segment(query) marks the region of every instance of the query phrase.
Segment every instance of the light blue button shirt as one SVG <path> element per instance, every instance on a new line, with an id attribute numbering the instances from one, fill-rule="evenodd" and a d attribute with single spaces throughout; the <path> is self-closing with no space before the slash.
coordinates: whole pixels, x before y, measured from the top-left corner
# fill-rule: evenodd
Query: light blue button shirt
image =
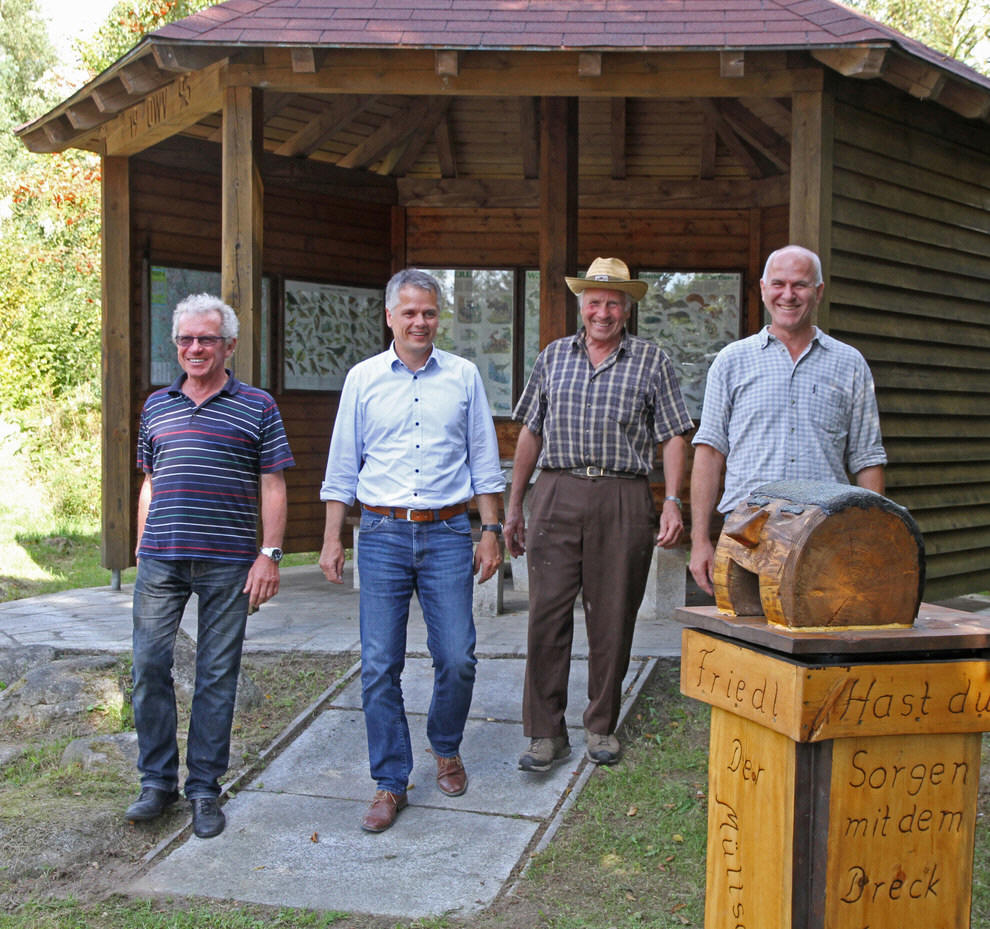
<path id="1" fill-rule="evenodd" d="M 719 512 L 728 513 L 758 485 L 772 481 L 799 479 L 847 483 L 849 476 L 867 467 L 886 464 L 872 374 L 859 350 L 824 333 L 815 326 L 813 339 L 798 361 L 793 361 L 786 347 L 765 328 L 761 332 L 724 347 L 713 362 L 708 375 L 701 420 L 692 444 L 707 444 L 726 456 L 725 490 L 718 506 Z"/>
<path id="2" fill-rule="evenodd" d="M 435 347 L 425 365 L 414 373 L 396 355 L 393 347 L 354 366 L 345 378 L 319 499 L 340 501 L 350 506 L 356 498 L 367 505 L 435 509 L 470 500 L 476 494 L 501 493 L 505 486 L 493 421 L 480 373 L 473 363 Z"/>

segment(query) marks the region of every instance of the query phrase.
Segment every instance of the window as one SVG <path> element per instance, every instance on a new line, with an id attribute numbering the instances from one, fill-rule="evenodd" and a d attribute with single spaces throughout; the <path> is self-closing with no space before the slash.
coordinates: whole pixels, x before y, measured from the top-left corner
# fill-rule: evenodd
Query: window
<path id="1" fill-rule="evenodd" d="M 635 276 L 650 283 L 649 291 L 637 305 L 637 335 L 656 341 L 665 351 L 673 363 L 689 414 L 697 421 L 700 417 L 708 369 L 719 349 L 739 338 L 741 321 L 742 274 L 734 272 L 642 271 Z"/>
<path id="2" fill-rule="evenodd" d="M 516 272 L 511 269 L 427 269 L 437 278 L 444 292 L 436 343 L 438 347 L 474 361 L 480 371 L 493 415 L 506 416 L 511 414 L 514 396 L 516 346 Z M 527 313 L 524 327 L 529 369 L 536 357 L 535 345 L 530 358 L 531 321 Z M 527 292 L 526 304 L 529 309 L 529 274 L 526 279 Z M 538 343 L 538 314 L 535 323 L 535 337 Z M 536 295 L 537 309 L 539 292 L 537 274 Z"/>
<path id="3" fill-rule="evenodd" d="M 221 277 L 219 271 L 207 271 L 181 267 L 151 266 L 149 285 L 149 354 L 150 360 L 149 383 L 154 387 L 170 385 L 181 373 L 172 337 L 172 320 L 174 309 L 181 300 L 192 294 L 207 293 L 219 296 L 221 291 Z M 269 346 L 270 305 L 271 286 L 268 278 L 262 278 L 261 370 L 258 386 L 268 389 L 270 384 Z"/>

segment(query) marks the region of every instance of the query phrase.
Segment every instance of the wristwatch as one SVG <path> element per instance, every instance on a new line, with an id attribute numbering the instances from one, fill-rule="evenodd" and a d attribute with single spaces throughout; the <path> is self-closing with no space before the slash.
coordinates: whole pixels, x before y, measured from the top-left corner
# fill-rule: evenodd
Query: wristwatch
<path id="1" fill-rule="evenodd" d="M 503 533 L 503 527 L 501 523 L 497 523 L 493 524 L 481 524 L 481 532 L 494 532 L 497 536 L 501 537 Z"/>
<path id="2" fill-rule="evenodd" d="M 279 563 L 283 556 L 283 552 L 281 548 L 275 547 L 261 547 L 260 553 L 270 558 L 274 563 Z"/>

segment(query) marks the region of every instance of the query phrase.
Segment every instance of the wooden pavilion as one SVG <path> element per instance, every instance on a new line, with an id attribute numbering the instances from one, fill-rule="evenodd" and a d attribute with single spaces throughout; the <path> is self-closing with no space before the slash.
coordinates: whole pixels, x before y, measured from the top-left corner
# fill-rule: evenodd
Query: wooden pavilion
<path id="1" fill-rule="evenodd" d="M 290 473 L 289 551 L 319 548 L 324 517 L 318 494 L 340 381 L 335 362 L 386 344 L 378 299 L 390 272 L 408 265 L 451 271 L 462 329 L 454 347 L 470 350 L 508 398 L 495 407 L 503 454 L 512 455 L 515 433 L 507 417 L 537 346 L 575 329 L 576 307 L 563 281 L 599 255 L 616 255 L 663 280 L 735 281 L 739 297 L 732 338 L 762 325 L 758 280 L 768 251 L 792 241 L 822 254 L 827 288 L 818 324 L 862 350 L 874 372 L 888 455 L 888 494 L 912 512 L 926 539 L 929 599 L 990 587 L 990 79 L 830 0 L 230 0 L 155 32 L 55 108 L 17 131 L 35 153 L 80 148 L 100 153 L 103 173 L 103 560 L 112 571 L 133 563 L 136 491 L 134 452 L 138 411 L 151 388 L 170 379 L 167 313 L 184 286 L 217 287 L 242 320 L 236 372 L 275 393 L 299 464 Z M 471 288 L 496 270 L 506 298 L 484 305 L 497 330 L 479 325 Z M 703 337 L 712 303 L 694 292 L 673 311 Z M 642 309 L 632 325 L 648 329 Z"/>

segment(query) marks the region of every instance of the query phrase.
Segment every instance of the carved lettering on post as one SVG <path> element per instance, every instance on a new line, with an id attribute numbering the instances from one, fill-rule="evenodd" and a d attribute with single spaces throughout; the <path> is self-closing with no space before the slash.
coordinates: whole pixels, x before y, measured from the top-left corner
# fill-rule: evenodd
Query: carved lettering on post
<path id="1" fill-rule="evenodd" d="M 826 924 L 841 929 L 870 925 L 969 926 L 970 890 L 981 736 L 975 733 L 941 736 L 907 736 L 840 739 L 833 743 L 827 877 Z"/>

